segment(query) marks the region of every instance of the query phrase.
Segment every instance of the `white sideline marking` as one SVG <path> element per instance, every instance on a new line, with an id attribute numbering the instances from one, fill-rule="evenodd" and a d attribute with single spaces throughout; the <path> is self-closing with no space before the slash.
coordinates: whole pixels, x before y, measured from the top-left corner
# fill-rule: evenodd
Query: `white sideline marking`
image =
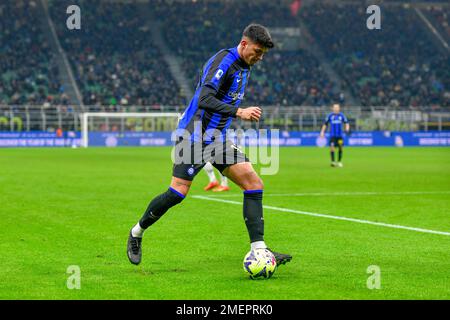
<path id="1" fill-rule="evenodd" d="M 400 225 L 390 224 L 359 219 L 323 214 L 308 212 L 296 210 L 277 207 L 265 205 L 263 205 L 263 208 L 266 209 L 278 211 L 287 212 L 303 215 L 318 217 L 355 222 L 365 224 L 381 226 L 390 228 L 401 229 L 419 232 L 426 233 L 437 234 L 446 236 L 450 236 L 449 232 L 438 231 L 420 228 L 409 227 Z M 194 195 L 193 198 L 212 201 L 220 202 L 238 205 L 242 205 L 242 202 L 220 199 L 204 196 Z"/>
<path id="2" fill-rule="evenodd" d="M 265 193 L 263 197 L 272 196 L 276 197 L 287 196 L 297 196 L 301 197 L 314 196 L 361 196 L 384 195 L 430 195 L 437 194 L 435 195 L 444 194 L 450 194 L 450 191 L 413 191 L 409 192 L 407 191 L 405 192 L 334 192 L 328 193 L 324 192 L 300 193 L 285 193 L 275 194 Z M 237 194 L 226 194 L 218 195 L 216 196 L 222 198 L 235 197 L 242 197 L 242 193 Z"/>

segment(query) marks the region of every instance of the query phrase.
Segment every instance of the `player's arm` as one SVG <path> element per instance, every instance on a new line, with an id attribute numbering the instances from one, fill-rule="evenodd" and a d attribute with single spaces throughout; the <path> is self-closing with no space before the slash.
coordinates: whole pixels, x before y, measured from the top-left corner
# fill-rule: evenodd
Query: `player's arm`
<path id="1" fill-rule="evenodd" d="M 217 89 L 209 85 L 204 85 L 201 90 L 199 98 L 199 108 L 216 113 L 219 113 L 223 115 L 228 116 L 236 117 L 237 109 L 235 106 L 226 103 L 216 98 Z"/>
<path id="2" fill-rule="evenodd" d="M 325 132 L 327 128 L 329 121 L 329 116 L 327 116 L 322 126 L 320 134 L 320 137 L 324 137 Z"/>
<path id="3" fill-rule="evenodd" d="M 320 137 L 324 137 L 325 131 L 327 127 L 327 125 L 325 124 L 323 124 L 321 129 L 320 136 Z"/>
<path id="4" fill-rule="evenodd" d="M 199 101 L 199 108 L 212 112 L 221 114 L 225 116 L 229 116 L 236 117 L 237 109 L 235 106 L 226 103 L 216 98 L 219 89 L 231 75 L 229 75 L 228 71 L 233 61 L 229 58 L 227 50 L 220 51 L 211 62 L 200 88 Z"/>
<path id="5" fill-rule="evenodd" d="M 213 112 L 222 114 L 226 116 L 238 117 L 244 120 L 254 121 L 258 121 L 261 116 L 262 112 L 261 108 L 255 106 L 244 108 L 237 108 L 234 106 L 226 103 L 216 98 L 217 90 L 207 85 L 202 88 L 199 100 L 199 108 L 207 110 Z"/>
<path id="6" fill-rule="evenodd" d="M 348 119 L 344 116 L 346 115 L 343 115 L 344 119 L 345 127 L 345 132 L 349 133 L 350 131 L 350 125 Z"/>

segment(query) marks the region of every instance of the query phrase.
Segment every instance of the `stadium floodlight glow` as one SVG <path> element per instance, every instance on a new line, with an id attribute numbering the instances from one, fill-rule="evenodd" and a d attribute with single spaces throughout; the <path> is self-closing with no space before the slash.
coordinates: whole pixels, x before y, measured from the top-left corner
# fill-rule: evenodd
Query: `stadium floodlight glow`
<path id="1" fill-rule="evenodd" d="M 97 118 L 104 119 L 108 119 L 113 118 L 118 119 L 145 118 L 176 118 L 178 121 L 181 117 L 181 113 L 171 112 L 156 112 L 148 113 L 144 112 L 134 113 L 108 112 L 89 112 L 80 114 L 81 120 L 81 144 L 84 148 L 89 146 L 89 119 Z"/>

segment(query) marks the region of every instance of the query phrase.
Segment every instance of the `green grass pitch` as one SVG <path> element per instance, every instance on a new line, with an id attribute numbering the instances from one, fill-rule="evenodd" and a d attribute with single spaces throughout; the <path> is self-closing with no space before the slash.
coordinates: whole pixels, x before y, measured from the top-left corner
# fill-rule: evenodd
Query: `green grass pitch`
<path id="1" fill-rule="evenodd" d="M 126 258 L 126 241 L 130 227 L 138 220 L 151 198 L 168 187 L 171 175 L 170 148 L 91 148 L 87 149 L 1 149 L 0 157 L 0 299 L 450 299 L 450 148 L 345 148 L 344 168 L 330 168 L 327 148 L 280 148 L 280 169 L 277 175 L 263 177 L 265 184 L 264 204 L 276 209 L 265 209 L 266 241 L 274 250 L 290 253 L 295 257 L 289 264 L 279 267 L 274 276 L 265 282 L 248 280 L 242 268 L 242 259 L 249 249 L 248 238 L 242 216 L 242 207 L 234 203 L 242 201 L 242 194 L 235 185 L 227 194 L 205 193 L 203 187 L 207 181 L 206 175 L 201 171 L 185 201 L 170 211 L 145 234 L 143 245 L 143 260 L 140 266 L 131 265 Z M 281 211 L 279 208 L 444 232 L 448 234 L 435 234 Z M 67 267 L 75 264 L 81 269 L 81 289 L 67 289 Z M 367 281 L 371 274 L 366 271 L 371 264 L 379 267 L 381 288 L 368 290 Z M 194 197 L 202 195 L 232 202 L 216 202 Z"/>

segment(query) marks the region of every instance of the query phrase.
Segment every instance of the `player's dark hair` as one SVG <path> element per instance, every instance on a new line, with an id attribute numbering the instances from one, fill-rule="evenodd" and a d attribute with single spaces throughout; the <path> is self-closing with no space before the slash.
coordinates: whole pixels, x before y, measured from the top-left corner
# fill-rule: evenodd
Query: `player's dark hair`
<path id="1" fill-rule="evenodd" d="M 259 24 L 250 24 L 245 28 L 242 35 L 257 43 L 267 48 L 272 48 L 274 47 L 274 43 L 269 32 L 267 28 Z"/>

